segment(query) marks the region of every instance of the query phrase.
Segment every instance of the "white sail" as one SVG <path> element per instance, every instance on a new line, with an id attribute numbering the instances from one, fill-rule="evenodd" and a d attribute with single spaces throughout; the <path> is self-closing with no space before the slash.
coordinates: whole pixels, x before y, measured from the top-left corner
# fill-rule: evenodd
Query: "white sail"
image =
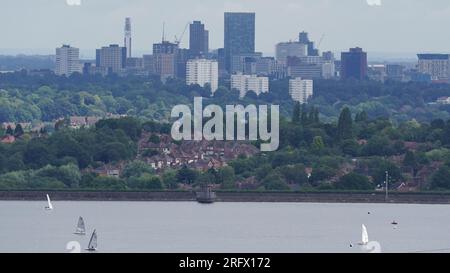
<path id="1" fill-rule="evenodd" d="M 97 248 L 97 234 L 95 229 L 94 231 L 89 242 L 87 250 L 91 251 L 95 251 Z"/>
<path id="2" fill-rule="evenodd" d="M 82 217 L 79 217 L 79 218 L 76 231 L 75 234 L 81 235 L 85 235 L 86 233 L 85 225 L 84 220 Z"/>
<path id="3" fill-rule="evenodd" d="M 46 195 L 48 204 L 46 208 L 46 209 L 51 210 L 53 210 L 53 208 L 49 195 L 48 194 Z"/>
<path id="4" fill-rule="evenodd" d="M 362 225 L 362 244 L 364 244 L 364 245 L 369 243 L 369 239 L 367 229 L 365 225 Z"/>

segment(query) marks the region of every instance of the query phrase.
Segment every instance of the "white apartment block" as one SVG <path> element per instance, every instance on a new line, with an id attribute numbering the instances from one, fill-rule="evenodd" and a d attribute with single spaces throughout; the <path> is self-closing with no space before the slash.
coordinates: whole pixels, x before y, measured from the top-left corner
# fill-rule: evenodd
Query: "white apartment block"
<path id="1" fill-rule="evenodd" d="M 296 79 L 291 79 L 289 82 L 289 93 L 294 101 L 299 102 L 303 104 L 307 103 L 308 99 L 313 96 L 313 80 L 304 80 L 300 78 L 294 78 Z"/>
<path id="2" fill-rule="evenodd" d="M 426 74 L 431 76 L 432 81 L 441 82 L 450 82 L 450 54 L 418 54 L 419 61 L 418 64 L 418 71 L 421 73 Z"/>
<path id="3" fill-rule="evenodd" d="M 82 72 L 82 69 L 79 58 L 79 49 L 72 47 L 69 45 L 64 45 L 60 48 L 56 48 L 56 59 L 55 74 L 61 76 L 66 75 L 64 76 L 69 76 L 72 74 L 77 72 L 80 73 Z"/>
<path id="4" fill-rule="evenodd" d="M 247 92 L 251 91 L 255 92 L 258 96 L 263 93 L 269 93 L 269 81 L 268 77 L 259 77 L 255 75 L 249 75 L 237 74 L 231 76 L 231 89 L 237 89 L 240 93 L 240 98 L 244 98 Z"/>
<path id="5" fill-rule="evenodd" d="M 334 62 L 325 62 L 322 66 L 322 78 L 326 79 L 330 79 L 335 77 L 335 66 Z"/>
<path id="6" fill-rule="evenodd" d="M 208 83 L 210 85 L 212 94 L 216 92 L 218 88 L 219 75 L 218 62 L 213 60 L 201 59 L 192 59 L 187 62 L 186 69 L 186 84 L 189 85 L 197 84 L 203 87 Z"/>

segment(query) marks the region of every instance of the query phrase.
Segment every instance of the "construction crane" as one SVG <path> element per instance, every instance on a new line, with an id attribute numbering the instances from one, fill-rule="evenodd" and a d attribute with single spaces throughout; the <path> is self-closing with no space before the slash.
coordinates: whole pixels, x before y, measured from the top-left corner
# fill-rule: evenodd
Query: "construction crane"
<path id="1" fill-rule="evenodd" d="M 175 42 L 178 46 L 180 44 L 188 27 L 190 24 L 190 22 L 188 22 L 185 26 L 185 27 L 179 38 L 176 35 L 175 38 Z"/>
<path id="2" fill-rule="evenodd" d="M 323 34 L 320 39 L 317 45 L 317 48 L 319 48 L 325 37 L 325 34 Z"/>

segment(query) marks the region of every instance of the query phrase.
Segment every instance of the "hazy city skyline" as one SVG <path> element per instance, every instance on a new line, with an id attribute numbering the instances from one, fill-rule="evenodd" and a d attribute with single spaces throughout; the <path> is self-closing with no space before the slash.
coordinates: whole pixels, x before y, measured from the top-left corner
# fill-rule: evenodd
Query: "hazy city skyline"
<path id="1" fill-rule="evenodd" d="M 166 27 L 166 39 L 172 41 L 182 33 L 187 23 L 196 20 L 201 20 L 210 32 L 210 49 L 223 47 L 224 39 L 224 12 L 256 12 L 256 51 L 262 52 L 266 55 L 274 55 L 275 43 L 297 39 L 299 32 L 304 30 L 310 33 L 311 39 L 317 42 L 324 37 L 319 49 L 336 51 L 347 50 L 351 47 L 360 46 L 368 52 L 403 53 L 434 52 L 450 53 L 450 36 L 438 34 L 440 27 L 450 23 L 450 2 L 443 0 L 434 0 L 433 4 L 417 0 L 383 0 L 381 6 L 369 6 L 366 0 L 346 0 L 342 1 L 324 0 L 233 0 L 221 1 L 195 0 L 134 0 L 130 1 L 116 0 L 82 0 L 81 6 L 69 6 L 65 0 L 17 0 L 13 1 L 1 0 L 0 19 L 3 37 L 0 47 L 0 54 L 34 53 L 43 54 L 54 54 L 54 48 L 68 43 L 81 49 L 82 57 L 91 57 L 95 55 L 94 49 L 110 44 L 123 44 L 124 26 L 125 17 L 131 17 L 133 26 L 133 50 L 136 55 L 151 53 L 153 43 L 161 41 L 163 21 Z M 189 30 L 187 30 L 181 42 L 181 47 L 189 47 Z"/>

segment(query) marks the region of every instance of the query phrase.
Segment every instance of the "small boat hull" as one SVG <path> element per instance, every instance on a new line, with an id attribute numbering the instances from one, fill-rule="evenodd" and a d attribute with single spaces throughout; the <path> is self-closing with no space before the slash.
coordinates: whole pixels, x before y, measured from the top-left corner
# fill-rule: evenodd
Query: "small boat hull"
<path id="1" fill-rule="evenodd" d="M 197 202 L 203 204 L 211 204 L 215 202 L 215 198 L 197 198 Z"/>

